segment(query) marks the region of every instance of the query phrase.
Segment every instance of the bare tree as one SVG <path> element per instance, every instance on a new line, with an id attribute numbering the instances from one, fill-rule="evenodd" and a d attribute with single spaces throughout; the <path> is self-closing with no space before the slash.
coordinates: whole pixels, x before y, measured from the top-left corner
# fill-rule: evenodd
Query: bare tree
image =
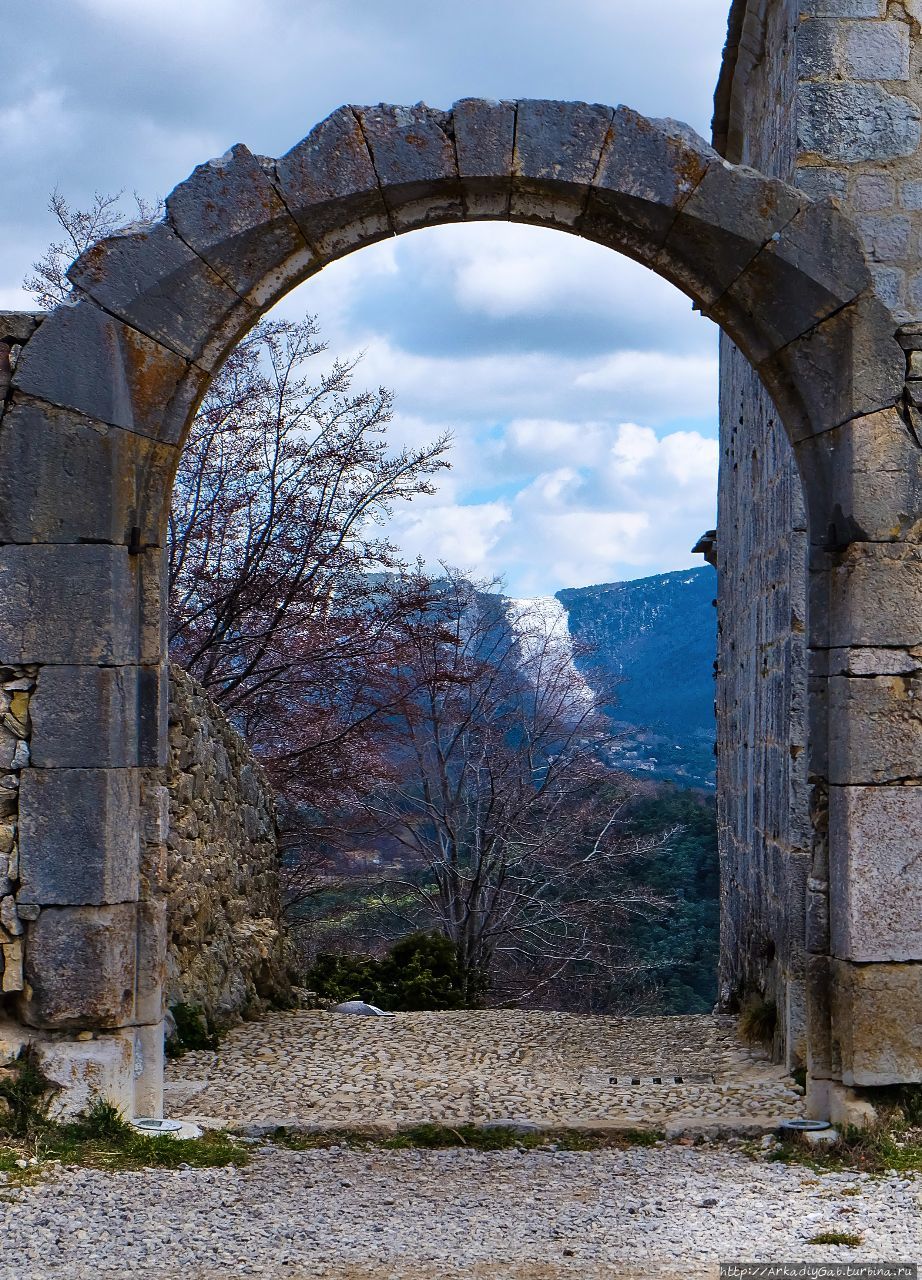
<path id="1" fill-rule="evenodd" d="M 54 216 L 63 234 L 63 239 L 50 244 L 40 259 L 32 264 L 32 274 L 23 279 L 23 287 L 30 292 L 42 308 L 51 309 L 67 299 L 72 291 L 66 272 L 69 265 L 84 251 L 99 240 L 126 226 L 130 220 L 122 206 L 123 192 L 105 194 L 95 193 L 90 208 L 82 210 L 73 208 L 56 188 L 49 199 L 48 209 Z M 150 203 L 135 192 L 134 198 L 136 220 L 145 222 L 161 216 L 163 201 Z"/>
<path id="2" fill-rule="evenodd" d="M 391 739 L 392 777 L 361 802 L 361 820 L 350 836 L 386 842 L 404 869 L 384 877 L 382 899 L 403 901 L 402 922 L 407 927 L 435 926 L 454 943 L 470 999 L 489 977 L 495 994 L 522 997 L 553 986 L 567 969 L 590 969 L 611 975 L 628 961 L 617 941 L 617 924 L 666 905 L 631 877 L 617 874 L 662 842 L 662 837 L 637 840 L 626 833 L 621 819 L 631 786 L 603 763 L 611 732 L 601 709 L 606 697 L 589 689 L 576 668 L 570 646 L 546 613 L 495 594 L 495 583 L 472 583 L 456 570 L 446 568 L 443 579 L 431 580 L 418 570 L 402 577 L 411 605 L 398 613 L 396 661 L 382 689 Z"/>
<path id="3" fill-rule="evenodd" d="M 323 843 L 305 833 L 323 827 L 327 808 L 345 803 L 377 774 L 379 753 L 376 744 L 377 699 L 366 696 L 375 672 L 386 660 L 395 597 L 377 588 L 376 577 L 402 567 L 397 552 L 380 530 L 394 504 L 432 491 L 432 477 L 446 466 L 447 436 L 416 449 L 392 449 L 386 437 L 394 400 L 389 390 L 353 391 L 354 362 L 339 361 L 313 380 L 307 373 L 323 350 L 315 318 L 300 321 L 263 321 L 240 343 L 209 387 L 182 455 L 173 492 L 168 537 L 171 656 L 206 687 L 264 760 L 298 827 L 290 836 L 292 850 L 299 850 L 293 897 L 313 891 L 316 867 L 324 865 Z M 55 306 L 71 293 L 66 271 L 71 258 L 127 222 L 120 195 L 96 195 L 89 210 L 74 209 L 57 190 L 49 205 L 64 234 L 39 260 L 24 283 L 43 306 Z M 136 216 L 149 221 L 163 210 L 135 197 Z"/>

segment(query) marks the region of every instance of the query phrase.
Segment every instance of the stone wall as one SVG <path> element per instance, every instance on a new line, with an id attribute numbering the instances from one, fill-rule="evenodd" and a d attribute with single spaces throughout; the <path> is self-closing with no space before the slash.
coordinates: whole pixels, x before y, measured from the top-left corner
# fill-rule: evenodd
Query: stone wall
<path id="1" fill-rule="evenodd" d="M 181 1002 L 202 1009 L 211 1023 L 222 1027 L 259 1012 L 269 1002 L 290 996 L 290 953 L 282 922 L 275 816 L 271 790 L 263 772 L 240 737 L 202 688 L 182 670 L 172 667 L 170 683 L 169 746 L 168 928 L 167 1005 Z"/>
<path id="2" fill-rule="evenodd" d="M 788 441 L 757 375 L 726 339 L 721 340 L 721 465 L 718 506 L 718 810 L 721 863 L 721 1003 L 731 1008 L 756 995 L 774 1001 L 779 1012 L 775 1050 L 794 1064 L 802 1064 L 804 1052 L 804 982 L 803 927 L 811 844 L 807 758 L 805 614 L 806 527 L 801 486 Z"/>
<path id="3" fill-rule="evenodd" d="M 791 1062 L 801 1062 L 804 1036 L 805 902 L 808 887 L 825 902 L 828 888 L 822 850 L 812 850 L 811 804 L 819 833 L 825 830 L 825 794 L 811 795 L 806 768 L 806 519 L 797 468 L 774 406 L 741 353 L 723 338 L 721 354 L 721 473 L 719 489 L 719 804 L 722 875 L 721 995 L 731 1004 L 752 991 L 776 1001 L 780 1013 L 776 1049 Z M 922 52 L 920 0 L 736 0 L 731 10 L 728 42 L 715 102 L 714 141 L 727 158 L 792 182 L 814 197 L 833 196 L 855 216 L 879 295 L 901 321 L 922 317 L 922 157 L 920 131 Z"/>
<path id="4" fill-rule="evenodd" d="M 806 523 L 801 486 L 791 447 L 773 404 L 752 367 L 727 338 L 722 335 L 720 393 L 721 451 L 718 502 L 718 812 L 721 865 L 720 1003 L 732 1009 L 754 996 L 774 1002 L 778 1011 L 775 1051 L 792 1065 L 803 1065 L 805 1046 L 803 919 L 811 842 L 806 746 Z M 715 139 L 730 158 L 790 181 L 796 158 L 796 3 L 735 5 L 727 50 L 734 60 L 732 84 L 718 85 Z M 728 94 L 721 121 L 721 92 Z"/>

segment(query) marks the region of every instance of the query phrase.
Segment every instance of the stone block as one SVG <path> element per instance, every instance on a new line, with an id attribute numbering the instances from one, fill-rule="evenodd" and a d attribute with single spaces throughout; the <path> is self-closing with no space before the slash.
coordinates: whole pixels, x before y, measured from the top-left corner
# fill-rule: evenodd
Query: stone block
<path id="1" fill-rule="evenodd" d="M 817 17 L 852 18 L 881 18 L 885 13 L 887 0 L 801 0 L 800 9 L 802 15 Z"/>
<path id="2" fill-rule="evenodd" d="M 845 1085 L 864 1087 L 904 1083 L 922 1083 L 922 964 L 854 964 L 836 959 L 832 962 L 833 984 L 832 992 L 833 1036 L 841 1058 L 842 1081 Z"/>
<path id="3" fill-rule="evenodd" d="M 917 319 L 922 316 L 922 273 L 916 273 L 909 277 L 907 292 L 907 307 L 901 317 L 906 316 L 912 319 Z"/>
<path id="4" fill-rule="evenodd" d="M 907 281 L 905 271 L 900 268 L 888 267 L 870 264 L 869 269 L 876 294 L 881 300 L 894 314 L 895 318 L 900 319 L 908 318 L 911 313 L 906 304 Z"/>
<path id="5" fill-rule="evenodd" d="M 389 217 L 357 114 L 352 107 L 342 107 L 314 128 L 308 136 L 277 161 L 276 176 L 281 195 L 308 242 L 322 259 L 335 258 L 362 244 L 367 244 L 393 234 Z"/>
<path id="6" fill-rule="evenodd" d="M 851 419 L 894 406 L 901 400 L 905 381 L 905 355 L 895 338 L 894 317 L 870 290 L 758 365 L 757 371 L 783 417 L 788 432 L 793 441 L 827 430 Z"/>
<path id="7" fill-rule="evenodd" d="M 603 150 L 612 128 L 613 112 L 611 108 L 595 104 L 546 100 L 521 100 L 517 104 L 513 165 L 512 217 L 516 220 L 549 225 L 574 226 L 586 207 L 590 188 L 598 171 Z"/>
<path id="8" fill-rule="evenodd" d="M 163 660 L 159 665 L 138 667 L 138 760 L 141 765 L 152 767 L 165 767 L 169 758 L 168 730 L 169 726 L 169 672 Z"/>
<path id="9" fill-rule="evenodd" d="M 89 1108 L 97 1099 L 104 1099 L 112 1103 L 125 1119 L 132 1118 L 134 1101 L 133 1036 L 129 1034 L 98 1036 L 88 1040 L 38 1040 L 36 1046 L 40 1065 L 47 1077 L 59 1087 L 60 1091 L 52 1106 L 52 1118 L 61 1121 L 72 1119 Z"/>
<path id="10" fill-rule="evenodd" d="M 136 903 L 109 906 L 53 907 L 44 909 L 29 931 L 26 956 L 26 989 L 20 1001 L 19 1014 L 26 1025 L 47 1028 L 117 1028 L 130 1024 L 134 1005 L 136 950 Z"/>
<path id="11" fill-rule="evenodd" d="M 10 405 L 3 417 L 0 438 L 5 464 L 0 477 L 0 543 L 96 541 L 129 544 L 136 526 L 144 543 L 160 541 L 159 515 L 168 508 L 176 450 L 124 429 L 91 422 L 82 415 L 31 401 Z M 142 527 L 142 507 L 152 518 Z"/>
<path id="12" fill-rule="evenodd" d="M 807 886 L 805 913 L 805 945 L 807 952 L 813 955 L 821 955 L 828 951 L 829 944 L 830 928 L 828 882 L 810 876 Z"/>
<path id="13" fill-rule="evenodd" d="M 859 962 L 922 960 L 922 788 L 906 786 L 830 787 L 830 902 L 832 949 L 837 958 Z"/>
<path id="14" fill-rule="evenodd" d="M 832 161 L 850 163 L 865 161 L 881 161 L 914 154 L 920 142 L 920 109 L 910 99 L 890 93 L 877 84 L 805 82 L 800 84 L 797 91 L 798 142 L 801 150 L 816 153 Z"/>
<path id="15" fill-rule="evenodd" d="M 138 638 L 137 643 L 138 660 L 143 667 L 156 667 L 163 663 L 167 650 L 167 563 L 165 547 L 150 547 L 130 557 L 138 592 L 137 615 Z M 149 741 L 153 741 L 152 733 L 154 704 L 151 700 L 154 691 L 142 683 L 141 694 L 148 690 L 147 701 L 142 701 L 141 714 L 141 729 Z"/>
<path id="16" fill-rule="evenodd" d="M 848 174 L 846 170 L 831 168 L 825 165 L 801 163 L 795 171 L 794 182 L 798 189 L 814 199 L 822 199 L 831 195 L 844 196 L 848 186 Z"/>
<path id="17" fill-rule="evenodd" d="M 164 1025 L 162 1021 L 156 1024 L 136 1027 L 134 1034 L 134 1108 L 133 1115 L 137 1118 L 160 1118 L 163 1113 L 164 1075 Z"/>
<path id="18" fill-rule="evenodd" d="M 69 267 L 67 275 L 76 287 L 137 330 L 188 359 L 200 362 L 214 332 L 227 314 L 246 309 L 241 300 L 214 271 L 203 262 L 165 222 L 135 225 L 93 244 Z M 257 319 L 256 313 L 250 310 L 247 322 L 240 325 L 242 332 Z"/>
<path id="19" fill-rule="evenodd" d="M 165 844 L 169 834 L 170 820 L 170 793 L 168 787 L 145 780 L 142 784 L 142 838 L 145 843 L 156 845 Z"/>
<path id="20" fill-rule="evenodd" d="M 867 254 L 870 259 L 886 263 L 898 261 L 908 255 L 911 227 L 910 219 L 902 214 L 885 214 L 862 217 L 857 220 L 858 229 Z"/>
<path id="21" fill-rule="evenodd" d="M 858 22 L 849 24 L 845 37 L 844 50 L 844 65 L 846 78 L 857 80 L 905 81 L 909 79 L 910 67 L 910 28 L 908 23 L 897 21 L 872 22 Z"/>
<path id="22" fill-rule="evenodd" d="M 138 772 L 131 769 L 76 769 L 24 770 L 20 787 L 19 842 L 21 883 L 20 898 L 29 903 L 67 905 L 112 904 L 134 901 L 138 896 L 140 799 Z"/>
<path id="23" fill-rule="evenodd" d="M 854 238 L 852 224 L 834 205 L 808 203 L 768 238 L 766 243 L 744 267 L 709 313 L 716 319 L 739 317 L 735 325 L 744 327 L 749 337 L 747 352 L 750 359 L 758 363 L 855 299 L 870 283 L 865 258 Z"/>
<path id="24" fill-rule="evenodd" d="M 671 120 L 652 121 L 622 106 L 615 112 L 585 213 L 580 223 L 580 234 L 616 249 L 631 252 L 652 264 L 653 252 L 662 245 L 679 212 L 712 166 L 723 167 L 724 161 L 690 128 Z M 695 274 L 694 243 L 683 257 L 681 243 L 659 260 L 665 276 L 684 287 L 685 273 L 690 272 L 693 285 L 707 280 L 711 263 Z M 717 210 L 705 200 L 698 210 L 706 222 Z M 695 241 L 695 229 L 691 223 L 685 228 L 687 240 Z M 700 235 L 709 244 L 707 232 Z"/>
<path id="25" fill-rule="evenodd" d="M 685 286 L 707 309 L 718 300 L 772 239 L 787 225 L 806 201 L 790 188 L 745 168 L 734 168 L 723 163 L 712 163 L 679 212 L 669 231 L 662 260 L 677 263 L 669 272 L 670 278 L 689 281 Z M 736 317 L 734 327 L 726 329 L 734 338 L 742 323 L 744 329 L 748 327 L 746 319 Z M 715 317 L 725 324 L 724 308 Z"/>
<path id="26" fill-rule="evenodd" d="M 165 897 L 154 897 L 138 902 L 138 932 L 137 979 L 134 1018 L 140 1024 L 161 1022 L 164 1014 L 164 985 L 166 977 L 167 951 L 167 901 Z"/>
<path id="27" fill-rule="evenodd" d="M 851 204 L 855 210 L 865 212 L 887 210 L 894 204 L 896 196 L 894 179 L 886 173 L 864 173 L 856 176 L 853 184 Z"/>
<path id="28" fill-rule="evenodd" d="M 166 734 L 166 711 L 158 668 L 78 666 L 43 666 L 30 707 L 33 721 L 32 764 L 38 768 L 128 768 L 161 763 L 158 738 Z"/>
<path id="29" fill-rule="evenodd" d="M 25 347 L 13 375 L 13 388 L 57 406 L 76 410 L 89 418 L 170 443 L 179 441 L 188 417 L 208 383 L 208 374 L 194 368 L 180 355 L 111 316 L 88 299 L 54 310 Z"/>
<path id="30" fill-rule="evenodd" d="M 922 644 L 922 548 L 912 544 L 881 544 L 853 543 L 835 561 L 830 574 L 829 647 L 913 647 Z"/>
<path id="31" fill-rule="evenodd" d="M 880 676 L 913 675 L 922 672 L 922 655 L 909 650 L 895 649 L 877 649 L 857 647 L 850 649 L 836 649 L 820 652 L 816 655 L 828 657 L 828 675 L 865 676 Z"/>
<path id="32" fill-rule="evenodd" d="M 222 156 L 197 167 L 189 178 L 177 187 L 166 200 L 167 218 L 184 242 L 239 294 L 254 306 L 263 307 L 315 270 L 319 264 L 303 235 L 278 194 L 263 163 L 239 143 Z"/>
<path id="33" fill-rule="evenodd" d="M 922 779 L 922 676 L 915 674 L 855 678 L 836 676 L 829 680 L 829 708 L 832 731 L 829 743 L 829 782 L 835 785 L 882 784 L 908 778 Z"/>
<path id="34" fill-rule="evenodd" d="M 493 102 L 480 99 L 462 99 L 451 108 L 459 177 L 461 182 L 465 216 L 469 218 L 507 218 L 509 210 L 512 186 L 513 146 L 515 132 L 516 106 L 514 102 Z"/>
<path id="35" fill-rule="evenodd" d="M 835 1077 L 839 1060 L 834 1056 L 831 1038 L 831 981 L 829 957 L 824 955 L 807 955 L 806 960 L 805 980 L 806 1000 L 806 1015 L 807 1069 L 811 1077 L 818 1079 Z"/>
<path id="36" fill-rule="evenodd" d="M 799 80 L 828 79 L 835 75 L 839 64 L 839 39 L 841 27 L 837 21 L 821 18 L 815 18 L 809 21 L 802 21 L 796 30 L 797 76 Z"/>
<path id="37" fill-rule="evenodd" d="M 38 327 L 45 318 L 47 313 L 43 311 L 37 311 L 33 312 L 0 310 L 0 341 L 6 344 L 23 344 L 29 341 Z"/>
<path id="38" fill-rule="evenodd" d="M 900 183 L 899 202 L 902 208 L 912 211 L 922 210 L 922 181 L 916 180 L 909 180 Z"/>
<path id="39" fill-rule="evenodd" d="M 420 103 L 410 107 L 384 105 L 356 108 L 394 231 L 402 231 L 434 223 L 460 220 L 463 215 L 461 190 L 453 141 L 451 115 Z"/>
<path id="40" fill-rule="evenodd" d="M 139 557 L 130 556 L 124 546 L 56 544 L 0 547 L 0 597 L 5 602 L 0 618 L 0 663 L 131 663 L 139 657 L 140 640 L 138 633 Z"/>
<path id="41" fill-rule="evenodd" d="M 839 427 L 798 442 L 794 447 L 806 494 L 809 494 L 817 527 L 825 530 L 830 548 L 842 548 L 853 542 L 919 541 L 922 537 L 922 454 L 896 408 L 850 420 Z"/>

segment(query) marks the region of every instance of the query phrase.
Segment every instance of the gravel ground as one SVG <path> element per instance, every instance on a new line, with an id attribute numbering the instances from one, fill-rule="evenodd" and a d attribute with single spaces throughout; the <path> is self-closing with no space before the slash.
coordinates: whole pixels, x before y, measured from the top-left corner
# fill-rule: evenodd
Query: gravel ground
<path id="1" fill-rule="evenodd" d="M 731 1021 L 710 1016 L 642 1018 L 616 1018 L 515 1010 L 399 1014 L 387 1019 L 309 1011 L 276 1014 L 232 1030 L 217 1052 L 195 1052 L 169 1065 L 165 1106 L 168 1115 L 224 1125 L 398 1126 L 428 1121 L 457 1124 L 512 1119 L 562 1126 L 624 1124 L 662 1128 L 682 1117 L 698 1121 L 773 1120 L 803 1114 L 800 1091 L 782 1070 L 739 1044 Z"/>
<path id="2" fill-rule="evenodd" d="M 304 1153 L 261 1147 L 248 1168 L 112 1174 L 65 1169 L 53 1181 L 6 1193 L 0 1204 L 0 1280 L 138 1276 L 198 1280 L 240 1275 L 367 1280 L 452 1280 L 461 1276 L 536 1280 L 713 1275 L 717 1259 L 756 1260 L 870 1261 L 922 1259 L 922 1219 L 918 1197 L 922 1182 L 899 1176 L 875 1179 L 855 1174 L 815 1174 L 807 1169 L 757 1161 L 726 1147 L 665 1146 L 585 1153 L 361 1150 L 333 1147 Z M 858 1233 L 864 1241 L 859 1248 L 810 1246 L 807 1239 L 829 1228 Z"/>

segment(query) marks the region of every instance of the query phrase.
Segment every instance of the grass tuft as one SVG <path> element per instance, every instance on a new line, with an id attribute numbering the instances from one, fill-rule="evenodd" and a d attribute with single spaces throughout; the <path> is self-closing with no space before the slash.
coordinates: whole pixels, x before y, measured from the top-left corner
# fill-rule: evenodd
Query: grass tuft
<path id="1" fill-rule="evenodd" d="M 754 997 L 743 1009 L 739 1019 L 738 1028 L 740 1036 L 750 1044 L 770 1044 L 774 1037 L 777 1025 L 777 1008 L 774 1001 Z"/>
<path id="2" fill-rule="evenodd" d="M 806 1242 L 812 1245 L 842 1245 L 850 1247 L 859 1247 L 863 1240 L 860 1234 L 830 1230 L 818 1233 Z"/>

